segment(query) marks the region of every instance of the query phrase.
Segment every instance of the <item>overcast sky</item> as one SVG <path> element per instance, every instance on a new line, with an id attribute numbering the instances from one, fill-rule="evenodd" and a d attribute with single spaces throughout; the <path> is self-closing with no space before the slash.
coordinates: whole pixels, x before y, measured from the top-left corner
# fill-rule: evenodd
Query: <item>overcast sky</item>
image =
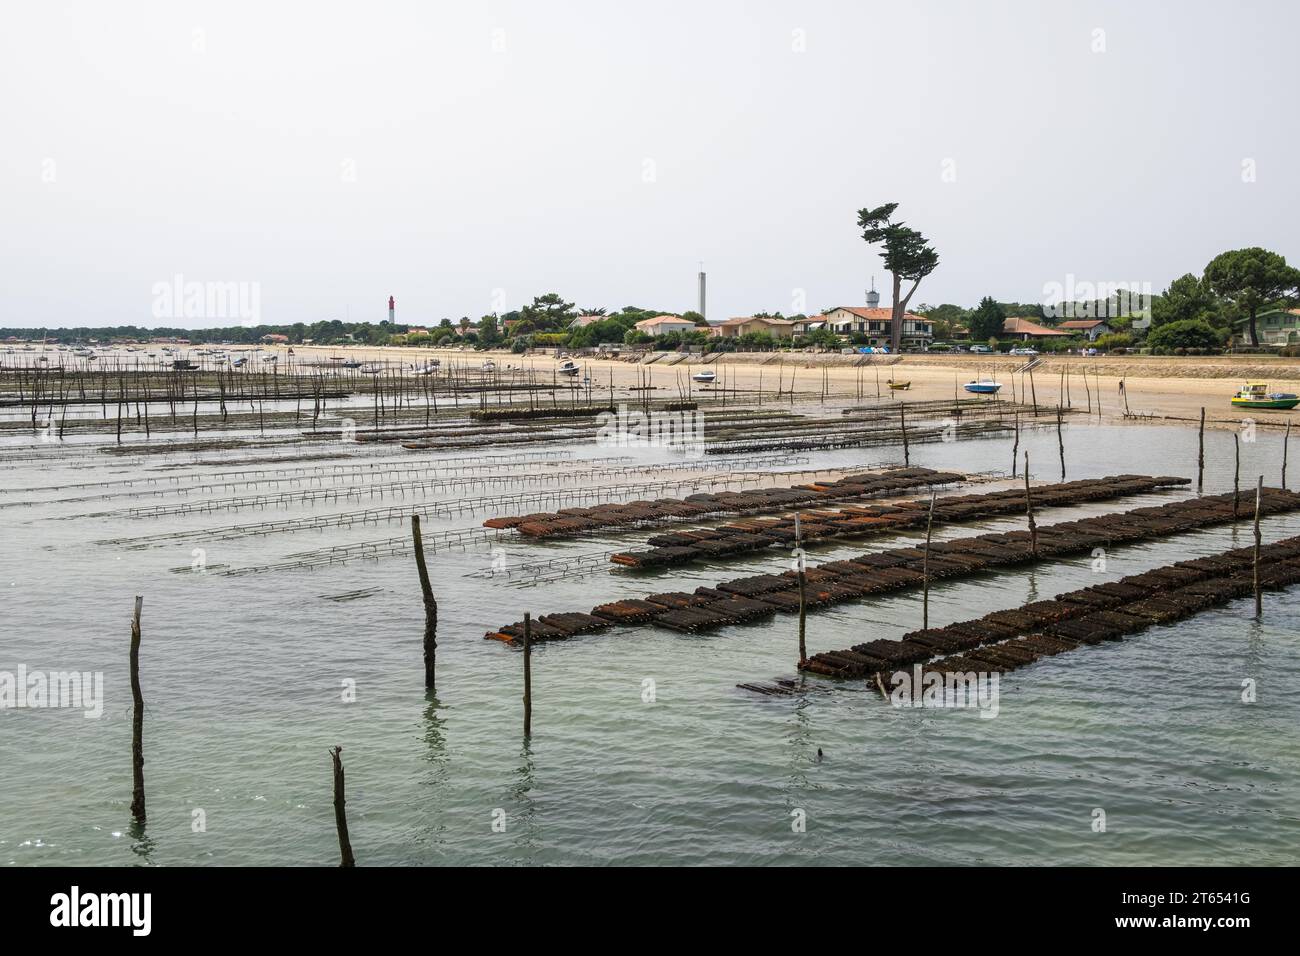
<path id="1" fill-rule="evenodd" d="M 581 306 L 694 309 L 699 260 L 709 274 L 709 318 L 859 304 L 872 275 L 888 287 L 878 256 L 860 239 L 855 210 L 890 201 L 937 246 L 942 261 L 912 302 L 972 304 L 982 296 L 1037 302 L 1048 282 L 1145 280 L 1157 290 L 1226 249 L 1261 244 L 1299 261 L 1300 136 L 1295 119 L 1300 5 L 1290 2 L 660 2 L 648 4 L 541 2 L 125 2 L 7 4 L 0 44 L 0 326 L 237 324 L 230 315 L 171 322 L 154 317 L 158 282 L 255 283 L 262 322 L 382 319 L 391 293 L 400 319 L 414 325 L 514 308 L 552 290 Z"/>

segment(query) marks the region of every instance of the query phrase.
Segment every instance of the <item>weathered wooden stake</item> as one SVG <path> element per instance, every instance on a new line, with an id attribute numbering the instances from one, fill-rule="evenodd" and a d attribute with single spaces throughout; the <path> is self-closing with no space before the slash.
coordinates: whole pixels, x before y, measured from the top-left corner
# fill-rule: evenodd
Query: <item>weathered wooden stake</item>
<path id="1" fill-rule="evenodd" d="M 1239 505 L 1240 495 L 1239 484 L 1240 462 L 1240 443 L 1238 434 L 1234 430 L 1234 450 L 1235 462 L 1234 477 L 1233 500 L 1233 517 L 1235 521 L 1239 515 Z"/>
<path id="2" fill-rule="evenodd" d="M 139 653 L 141 638 L 141 616 L 143 596 L 136 596 L 131 627 L 131 637 L 129 661 L 130 678 L 133 701 L 132 742 L 133 793 L 130 810 L 137 823 L 144 824 L 146 820 L 146 808 L 143 772 L 144 763 L 142 737 L 144 704 L 139 675 Z"/>
<path id="3" fill-rule="evenodd" d="M 1024 473 L 1028 526 L 1031 542 L 1031 553 L 1036 561 L 1038 557 L 1036 524 L 1034 518 L 1030 487 L 1029 456 L 1027 450 L 1024 456 Z"/>
<path id="4" fill-rule="evenodd" d="M 426 688 L 435 688 L 437 606 L 428 575 L 422 543 L 419 514 L 413 514 L 411 521 L 413 545 L 425 611 L 424 653 Z"/>
<path id="5" fill-rule="evenodd" d="M 1203 405 L 1200 410 L 1199 444 L 1198 457 L 1198 467 L 1197 490 L 1199 495 L 1202 491 L 1203 487 L 1204 457 L 1204 440 L 1205 418 L 1206 411 Z"/>
<path id="6" fill-rule="evenodd" d="M 800 515 L 796 512 L 795 521 L 796 545 L 796 553 L 798 565 L 799 603 L 799 659 L 801 663 L 807 660 L 805 635 L 806 629 L 806 586 L 805 557 L 802 545 L 801 520 Z"/>
<path id="7" fill-rule="evenodd" d="M 1013 466 L 1011 476 L 1013 480 L 1017 476 L 1018 456 L 1018 451 L 1020 436 L 1019 416 L 1017 407 L 1014 417 L 1014 422 L 1015 426 L 1014 431 L 1013 456 Z"/>
<path id="8" fill-rule="evenodd" d="M 524 612 L 524 640 L 523 644 L 524 666 L 524 693 L 523 697 L 524 713 L 524 737 L 531 737 L 531 612 Z"/>
<path id="9" fill-rule="evenodd" d="M 341 746 L 337 746 L 330 750 L 333 769 L 333 788 L 335 817 L 341 856 L 339 867 L 347 868 L 355 867 L 355 861 L 349 838 L 345 807 L 345 774 L 341 759 Z"/>
<path id="10" fill-rule="evenodd" d="M 1289 435 L 1291 428 L 1291 424 L 1288 420 L 1284 437 L 1281 473 L 1281 482 L 1280 486 L 1283 490 L 1287 490 L 1287 465 L 1288 455 Z"/>
<path id="11" fill-rule="evenodd" d="M 922 630 L 928 630 L 928 599 L 929 587 L 928 560 L 930 549 L 935 500 L 935 492 L 932 491 L 927 519 L 925 545 L 923 555 L 923 619 Z"/>
<path id="12" fill-rule="evenodd" d="M 1263 475 L 1258 478 L 1256 494 L 1254 522 L 1253 584 L 1255 602 L 1256 618 L 1262 618 L 1262 595 L 1260 579 L 1261 536 L 1260 517 L 1263 481 Z"/>
<path id="13" fill-rule="evenodd" d="M 905 413 L 905 402 L 900 401 L 900 415 L 901 431 L 904 455 L 904 462 L 905 466 L 910 465 L 910 454 L 906 428 Z"/>
<path id="14" fill-rule="evenodd" d="M 1061 480 L 1063 483 L 1066 479 L 1066 473 L 1062 426 L 1062 409 L 1058 402 L 1057 417 L 1057 428 L 1058 440 L 1061 468 Z"/>

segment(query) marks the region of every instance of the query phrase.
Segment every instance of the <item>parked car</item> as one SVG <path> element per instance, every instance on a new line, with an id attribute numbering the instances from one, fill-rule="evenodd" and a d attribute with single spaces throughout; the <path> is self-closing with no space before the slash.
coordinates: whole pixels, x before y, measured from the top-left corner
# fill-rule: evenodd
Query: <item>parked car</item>
<path id="1" fill-rule="evenodd" d="M 1021 348 L 1012 348 L 1009 353 L 1011 355 L 1036 356 L 1040 353 L 1035 349 L 1027 347 L 1023 347 Z"/>
<path id="2" fill-rule="evenodd" d="M 987 353 L 991 353 L 992 349 L 986 345 L 971 345 L 968 350 L 972 353 L 979 353 L 983 354 Z"/>

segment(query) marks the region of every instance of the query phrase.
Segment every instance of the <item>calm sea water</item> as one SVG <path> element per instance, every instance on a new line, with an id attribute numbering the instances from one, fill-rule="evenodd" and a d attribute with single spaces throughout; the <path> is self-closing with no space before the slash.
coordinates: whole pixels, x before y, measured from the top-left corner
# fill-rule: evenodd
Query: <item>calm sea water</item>
<path id="1" fill-rule="evenodd" d="M 791 616 L 689 637 L 651 628 L 620 629 L 539 647 L 534 654 L 534 735 L 527 745 L 521 735 L 522 656 L 482 634 L 529 611 L 585 610 L 603 600 L 699 585 L 788 564 L 782 555 L 650 575 L 606 571 L 529 586 L 487 569 L 607 550 L 645 539 L 647 532 L 549 544 L 474 544 L 429 555 L 440 611 L 437 694 L 422 687 L 422 609 L 411 557 L 353 561 L 315 570 L 222 576 L 220 569 L 278 562 L 295 552 L 407 534 L 397 522 L 226 540 L 192 538 L 195 530 L 413 502 L 412 495 L 160 517 L 70 517 L 202 500 L 194 476 L 271 466 L 180 465 L 194 456 L 47 455 L 40 445 L 13 443 L 0 450 L 0 669 L 103 671 L 106 704 L 101 720 L 60 709 L 0 711 L 0 862 L 5 864 L 304 865 L 336 863 L 328 747 L 343 746 L 352 839 L 359 864 L 990 864 L 1295 864 L 1300 790 L 1300 613 L 1291 594 L 1268 594 L 1261 624 L 1247 600 L 1117 642 L 1035 663 L 1002 681 L 999 716 L 984 720 L 973 711 L 895 710 L 860 685 L 813 679 L 802 698 L 759 698 L 734 684 L 794 674 L 797 640 Z M 940 625 L 1250 541 L 1245 524 L 1112 551 L 1100 573 L 1087 557 L 936 585 L 930 619 Z M 1069 478 L 1122 473 L 1195 474 L 1195 433 L 1171 428 L 1070 426 Z M 919 627 L 919 591 L 810 614 L 810 651 L 838 648 Z M 134 594 L 144 595 L 142 667 L 149 823 L 143 835 L 131 829 L 129 620 Z M 972 470 L 1007 468 L 1007 441 L 914 446 L 913 463 Z M 1280 440 L 1267 435 L 1243 447 L 1243 475 L 1277 480 Z M 1208 491 L 1231 487 L 1231 435 L 1208 435 Z M 1054 432 L 1025 437 L 1037 477 L 1057 478 Z M 823 468 L 892 460 L 895 448 L 806 455 Z M 1181 492 L 1041 514 L 1040 523 L 1171 499 Z M 814 550 L 814 560 L 829 560 L 916 539 L 902 536 Z M 443 500 L 538 489 L 537 481 L 440 491 Z M 137 550 L 95 541 L 167 533 L 175 539 Z M 1267 520 L 1265 540 L 1300 533 L 1300 517 Z M 427 522 L 426 533 L 477 526 L 482 514 Z M 208 492 L 209 498 L 300 489 L 284 483 Z M 147 477 L 157 483 L 75 489 L 67 485 Z M 327 597 L 367 587 L 379 592 L 344 603 Z M 1242 703 L 1242 680 L 1257 681 L 1258 702 Z M 200 547 L 209 571 L 176 573 L 193 562 Z M 1094 810 L 1105 810 L 1106 833 L 1093 832 Z M 975 533 L 970 525 L 943 529 L 942 537 Z M 794 811 L 806 815 L 806 832 L 793 832 Z M 578 463 L 555 463 L 551 475 L 578 470 Z M 1021 527 L 1013 518 L 978 528 Z"/>

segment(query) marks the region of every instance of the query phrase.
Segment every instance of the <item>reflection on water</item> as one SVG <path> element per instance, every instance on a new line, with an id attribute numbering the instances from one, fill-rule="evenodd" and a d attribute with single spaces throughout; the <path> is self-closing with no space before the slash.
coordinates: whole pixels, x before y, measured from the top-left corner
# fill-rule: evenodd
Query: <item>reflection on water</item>
<path id="1" fill-rule="evenodd" d="M 167 456 L 119 459 L 87 454 L 22 456 L 0 456 L 5 489 L 41 489 L 0 497 L 1 669 L 103 671 L 106 715 L 97 721 L 63 709 L 1 713 L 0 864 L 328 864 L 337 859 L 326 748 L 341 743 L 347 758 L 349 826 L 359 865 L 390 863 L 1294 863 L 1300 775 L 1299 616 L 1290 595 L 1266 595 L 1264 621 L 1254 622 L 1249 599 L 1172 626 L 1040 662 L 1006 679 L 996 720 L 968 711 L 893 710 L 873 687 L 808 678 L 803 696 L 765 699 L 735 689 L 735 683 L 793 675 L 798 640 L 792 616 L 692 636 L 634 627 L 538 647 L 533 659 L 534 737 L 522 740 L 522 657 L 481 635 L 530 609 L 534 615 L 787 567 L 788 554 L 646 574 L 604 571 L 520 587 L 492 568 L 594 553 L 644 539 L 645 532 L 534 545 L 511 539 L 431 550 L 429 564 L 439 602 L 438 694 L 425 693 L 421 652 L 423 608 L 409 555 L 228 578 L 218 569 L 276 563 L 295 553 L 406 535 L 406 525 L 374 523 L 223 540 L 190 538 L 194 529 L 329 514 L 358 506 L 333 500 L 141 519 L 121 514 L 138 491 L 148 505 L 202 500 L 183 491 L 223 469 Z M 1112 550 L 1099 571 L 1090 555 L 1002 574 L 936 582 L 930 592 L 930 618 L 937 626 L 1251 541 L 1245 525 Z M 1069 478 L 1138 472 L 1195 475 L 1196 433 L 1164 427 L 1067 427 Z M 838 606 L 808 615 L 810 652 L 901 634 L 920 625 L 920 591 Z M 142 651 L 149 828 L 136 832 L 124 824 L 130 791 L 129 615 L 134 594 L 145 594 Z M 1007 467 L 1009 441 L 913 445 L 913 463 L 974 471 Z M 1243 486 L 1262 473 L 1276 482 L 1281 440 L 1264 436 L 1242 449 Z M 1207 492 L 1232 487 L 1231 435 L 1207 434 Z M 1039 524 L 1169 499 L 1165 495 L 1035 514 Z M 815 562 L 918 539 L 914 535 L 809 549 Z M 807 455 L 820 468 L 886 460 L 891 449 Z M 1055 462 L 1055 433 L 1022 433 L 1031 461 Z M 481 514 L 427 521 L 425 538 L 481 522 Z M 1300 533 L 1300 518 L 1266 520 L 1265 540 Z M 159 534 L 153 546 L 135 549 L 95 541 Z M 1107 810 L 1107 833 L 1090 830 L 1094 808 Z M 936 539 L 972 533 L 968 525 L 936 529 Z M 1023 521 L 1006 517 L 979 528 L 1021 528 Z M 1241 701 L 1245 680 L 1259 688 L 1255 704 Z M 206 830 L 190 828 L 196 808 L 205 810 Z M 521 480 L 490 493 L 538 488 Z M 792 828 L 792 810 L 804 811 L 803 833 Z M 644 680 L 655 681 L 654 701 L 642 698 Z M 190 571 L 199 547 L 207 570 Z M 51 520 L 99 511 L 107 517 Z"/>

